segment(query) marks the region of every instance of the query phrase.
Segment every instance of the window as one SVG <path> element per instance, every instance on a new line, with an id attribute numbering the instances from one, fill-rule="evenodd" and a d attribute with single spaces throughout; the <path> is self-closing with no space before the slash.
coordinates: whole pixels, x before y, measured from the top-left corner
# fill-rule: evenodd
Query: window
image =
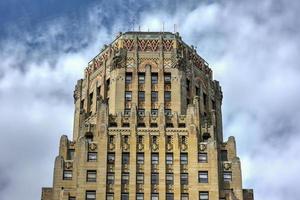
<path id="1" fill-rule="evenodd" d="M 224 161 L 228 161 L 228 157 L 227 150 L 221 150 L 221 160 Z"/>
<path id="2" fill-rule="evenodd" d="M 188 174 L 186 173 L 181 173 L 180 177 L 181 183 L 181 185 L 188 185 Z"/>
<path id="3" fill-rule="evenodd" d="M 174 200 L 174 194 L 172 193 L 167 193 L 166 196 L 166 200 Z"/>
<path id="4" fill-rule="evenodd" d="M 186 79 L 186 90 L 189 91 L 190 87 L 190 80 L 188 79 Z"/>
<path id="5" fill-rule="evenodd" d="M 156 73 L 152 73 L 151 78 L 151 83 L 153 84 L 157 84 L 158 82 L 158 74 Z"/>
<path id="6" fill-rule="evenodd" d="M 86 138 L 87 143 L 91 143 L 93 141 L 93 137 L 92 133 L 88 132 L 90 133 L 87 133 L 85 136 L 85 140 Z"/>
<path id="7" fill-rule="evenodd" d="M 113 184 L 114 184 L 114 173 L 108 173 L 107 176 L 107 184 L 110 184 L 108 185 Z"/>
<path id="8" fill-rule="evenodd" d="M 72 180 L 72 170 L 64 170 L 63 173 L 63 180 Z"/>
<path id="9" fill-rule="evenodd" d="M 207 192 L 199 192 L 199 200 L 208 200 L 209 198 L 209 193 Z"/>
<path id="10" fill-rule="evenodd" d="M 138 83 L 140 84 L 144 84 L 145 82 L 145 73 L 139 73 L 138 76 Z"/>
<path id="11" fill-rule="evenodd" d="M 96 191 L 86 191 L 86 200 L 96 200 Z"/>
<path id="12" fill-rule="evenodd" d="M 224 171 L 223 174 L 223 178 L 225 182 L 229 182 L 232 181 L 232 172 L 230 171 Z"/>
<path id="13" fill-rule="evenodd" d="M 131 101 L 132 99 L 132 92 L 130 91 L 126 91 L 125 94 L 125 100 L 127 101 Z"/>
<path id="14" fill-rule="evenodd" d="M 171 74 L 169 73 L 165 73 L 164 76 L 164 81 L 166 84 L 170 84 L 171 82 Z"/>
<path id="15" fill-rule="evenodd" d="M 158 92 L 154 91 L 152 91 L 151 94 L 151 101 L 154 102 L 158 101 Z"/>
<path id="16" fill-rule="evenodd" d="M 130 72 L 126 73 L 125 83 L 127 84 L 131 84 L 132 82 L 132 73 L 128 73 Z"/>
<path id="17" fill-rule="evenodd" d="M 69 196 L 68 200 L 76 200 L 76 197 L 73 197 Z"/>
<path id="18" fill-rule="evenodd" d="M 158 127 L 157 123 L 150 123 L 150 127 L 153 128 L 154 128 Z"/>
<path id="19" fill-rule="evenodd" d="M 122 181 L 121 179 L 122 184 L 129 184 L 129 173 L 123 173 L 122 176 Z"/>
<path id="20" fill-rule="evenodd" d="M 188 193 L 181 193 L 181 200 L 188 200 L 189 198 L 189 197 Z"/>
<path id="21" fill-rule="evenodd" d="M 129 153 L 123 153 L 122 156 L 122 164 L 129 164 L 129 158 L 130 160 L 129 156 Z"/>
<path id="22" fill-rule="evenodd" d="M 106 91 L 109 91 L 110 87 L 110 79 L 107 79 L 106 84 Z"/>
<path id="23" fill-rule="evenodd" d="M 171 101 L 171 92 L 169 91 L 165 91 L 164 94 L 164 100 L 167 102 Z"/>
<path id="24" fill-rule="evenodd" d="M 151 200 L 159 200 L 159 195 L 156 193 L 152 193 L 151 196 Z"/>
<path id="25" fill-rule="evenodd" d="M 198 174 L 198 179 L 199 183 L 208 183 L 208 172 L 206 171 L 199 171 Z"/>
<path id="26" fill-rule="evenodd" d="M 144 184 L 144 174 L 142 173 L 138 173 L 136 177 L 136 183 L 139 184 Z"/>
<path id="27" fill-rule="evenodd" d="M 181 153 L 180 156 L 180 163 L 181 165 L 185 165 L 188 164 L 188 154 L 186 153 Z"/>
<path id="28" fill-rule="evenodd" d="M 136 200 L 143 200 L 144 198 L 144 194 L 142 193 L 137 193 L 136 198 Z"/>
<path id="29" fill-rule="evenodd" d="M 81 100 L 80 105 L 80 109 L 83 109 L 84 107 L 84 100 L 85 99 Z"/>
<path id="30" fill-rule="evenodd" d="M 207 96 L 204 92 L 203 94 L 203 105 L 206 106 L 207 104 Z"/>
<path id="31" fill-rule="evenodd" d="M 158 109 L 151 109 L 151 115 L 153 116 L 157 116 L 158 114 Z"/>
<path id="32" fill-rule="evenodd" d="M 112 135 L 110 135 L 108 139 L 109 143 L 114 143 L 114 136 Z"/>
<path id="33" fill-rule="evenodd" d="M 90 162 L 98 161 L 97 160 L 97 152 L 88 152 L 88 159 L 86 159 Z"/>
<path id="34" fill-rule="evenodd" d="M 93 93 L 94 92 L 90 93 L 89 98 L 89 105 L 92 105 L 93 103 Z"/>
<path id="35" fill-rule="evenodd" d="M 74 149 L 68 149 L 68 153 L 67 158 L 69 160 L 73 160 L 74 159 L 74 155 L 75 151 Z"/>
<path id="36" fill-rule="evenodd" d="M 98 98 L 99 97 L 101 92 L 101 86 L 98 86 L 96 90 L 96 94 Z"/>
<path id="37" fill-rule="evenodd" d="M 152 153 L 151 156 L 151 164 L 154 165 L 158 165 L 159 161 L 159 154 L 157 153 Z"/>
<path id="38" fill-rule="evenodd" d="M 96 170 L 88 170 L 87 173 L 86 181 L 89 182 L 96 182 L 97 173 Z"/>
<path id="39" fill-rule="evenodd" d="M 141 101 L 145 101 L 145 92 L 143 91 L 139 91 L 138 94 L 138 100 Z"/>
<path id="40" fill-rule="evenodd" d="M 166 164 L 170 164 L 169 165 L 173 164 L 173 154 L 171 153 L 167 153 L 166 156 Z"/>
<path id="41" fill-rule="evenodd" d="M 207 153 L 198 153 L 198 162 L 201 163 L 207 163 L 208 159 L 207 158 Z"/>
<path id="42" fill-rule="evenodd" d="M 196 96 L 200 96 L 200 88 L 196 86 L 195 91 L 196 89 Z"/>
<path id="43" fill-rule="evenodd" d="M 214 100 L 212 100 L 212 109 L 215 110 L 216 110 L 216 104 Z"/>
<path id="44" fill-rule="evenodd" d="M 151 184 L 156 185 L 158 185 L 159 181 L 159 174 L 157 173 L 152 173 L 151 176 Z"/>
<path id="45" fill-rule="evenodd" d="M 173 185 L 174 181 L 173 180 L 173 174 L 169 173 L 167 173 L 166 176 L 166 184 L 169 185 Z"/>
<path id="46" fill-rule="evenodd" d="M 137 156 L 137 164 L 141 164 L 140 165 L 144 164 L 144 153 L 138 153 Z"/>
<path id="47" fill-rule="evenodd" d="M 113 153 L 108 153 L 107 160 L 108 164 L 114 164 L 115 160 L 115 154 Z"/>
<path id="48" fill-rule="evenodd" d="M 122 193 L 121 196 L 121 200 L 129 200 L 129 194 L 127 193 Z"/>
<path id="49" fill-rule="evenodd" d="M 165 109 L 165 115 L 169 116 L 172 115 L 171 109 Z"/>
<path id="50" fill-rule="evenodd" d="M 106 196 L 106 200 L 114 200 L 114 194 L 112 193 L 108 193 Z"/>

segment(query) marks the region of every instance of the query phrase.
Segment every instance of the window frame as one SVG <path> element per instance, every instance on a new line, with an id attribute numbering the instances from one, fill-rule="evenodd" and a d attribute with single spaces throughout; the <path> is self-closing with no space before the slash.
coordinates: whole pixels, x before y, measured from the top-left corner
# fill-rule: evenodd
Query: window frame
<path id="1" fill-rule="evenodd" d="M 209 179 L 208 171 L 198 171 L 198 182 L 201 183 L 208 183 L 209 182 L 208 178 Z M 204 176 L 206 177 L 203 177 Z"/>

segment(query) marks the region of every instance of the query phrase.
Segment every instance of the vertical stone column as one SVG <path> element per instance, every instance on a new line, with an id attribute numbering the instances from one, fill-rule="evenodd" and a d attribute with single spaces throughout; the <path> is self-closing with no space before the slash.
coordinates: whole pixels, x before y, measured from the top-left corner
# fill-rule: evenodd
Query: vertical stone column
<path id="1" fill-rule="evenodd" d="M 166 152 L 165 145 L 166 147 L 165 138 L 165 132 L 161 132 L 160 130 L 159 141 L 159 187 L 158 185 L 159 191 L 159 200 L 165 200 L 166 198 L 166 161 L 165 163 L 166 157 Z"/>
<path id="2" fill-rule="evenodd" d="M 131 131 L 130 136 L 130 158 L 129 175 L 129 199 L 133 199 L 132 200 L 136 199 L 136 131 Z M 135 130 L 137 129 L 133 129 L 131 130 Z"/>
<path id="3" fill-rule="evenodd" d="M 180 151 L 179 141 L 179 137 L 178 133 L 175 132 L 173 135 L 173 165 L 174 183 L 174 199 L 180 199 L 181 192 L 180 173 Z"/>
<path id="4" fill-rule="evenodd" d="M 117 133 L 115 137 L 115 173 L 114 190 L 114 198 L 117 199 L 121 199 L 121 180 L 122 162 L 122 157 L 121 140 L 121 133 Z"/>
<path id="5" fill-rule="evenodd" d="M 151 149 L 150 142 L 151 138 L 150 137 L 150 133 L 146 133 L 144 137 L 144 199 L 146 200 L 150 200 L 151 198 Z"/>

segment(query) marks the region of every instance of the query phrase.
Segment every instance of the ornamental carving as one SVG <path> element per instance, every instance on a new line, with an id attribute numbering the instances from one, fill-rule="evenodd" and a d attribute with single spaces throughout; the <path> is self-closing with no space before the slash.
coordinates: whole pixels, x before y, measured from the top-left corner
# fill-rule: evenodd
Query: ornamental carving
<path id="1" fill-rule="evenodd" d="M 116 52 L 112 59 L 111 64 L 111 70 L 112 70 L 125 67 L 126 63 L 126 52 L 125 52 L 121 49 L 117 52 Z"/>
<path id="2" fill-rule="evenodd" d="M 73 168 L 73 162 L 71 161 L 66 161 L 64 164 L 64 168 L 70 170 Z"/>
<path id="3" fill-rule="evenodd" d="M 159 48 L 158 49 L 159 45 L 159 40 L 138 40 L 138 50 L 143 51 L 157 51 Z"/>
<path id="4" fill-rule="evenodd" d="M 134 40 L 130 39 L 125 39 L 124 41 L 123 39 L 123 44 L 125 49 L 129 51 L 132 51 L 134 48 Z"/>
<path id="5" fill-rule="evenodd" d="M 231 168 L 231 163 L 229 162 L 225 162 L 224 161 L 223 166 L 225 170 L 230 170 Z"/>
<path id="6" fill-rule="evenodd" d="M 95 143 L 89 143 L 89 151 L 93 151 L 97 150 L 97 144 Z"/>
<path id="7" fill-rule="evenodd" d="M 173 48 L 173 40 L 163 40 L 163 50 L 166 51 L 171 51 Z"/>
<path id="8" fill-rule="evenodd" d="M 199 146 L 199 150 L 202 151 L 206 150 L 207 146 L 206 148 L 206 144 L 200 143 Z"/>

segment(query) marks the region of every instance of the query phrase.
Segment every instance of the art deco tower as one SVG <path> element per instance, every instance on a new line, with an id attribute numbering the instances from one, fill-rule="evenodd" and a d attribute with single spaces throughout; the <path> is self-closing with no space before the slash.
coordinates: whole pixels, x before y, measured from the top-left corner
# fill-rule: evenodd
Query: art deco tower
<path id="1" fill-rule="evenodd" d="M 74 116 L 73 139 L 68 139 L 65 135 L 61 137 L 59 150 L 59 154 L 55 160 L 53 188 L 42 188 L 42 200 L 174 200 L 253 200 L 253 191 L 242 189 L 241 163 L 236 153 L 236 146 L 234 137 L 229 137 L 228 141 L 223 141 L 221 108 L 222 100 L 222 92 L 218 81 L 213 80 L 212 71 L 204 59 L 197 55 L 195 49 L 184 43 L 178 33 L 160 32 L 127 32 L 119 35 L 110 45 L 106 45 L 100 53 L 87 64 L 84 78 L 78 81 L 74 92 L 75 112 Z"/>

